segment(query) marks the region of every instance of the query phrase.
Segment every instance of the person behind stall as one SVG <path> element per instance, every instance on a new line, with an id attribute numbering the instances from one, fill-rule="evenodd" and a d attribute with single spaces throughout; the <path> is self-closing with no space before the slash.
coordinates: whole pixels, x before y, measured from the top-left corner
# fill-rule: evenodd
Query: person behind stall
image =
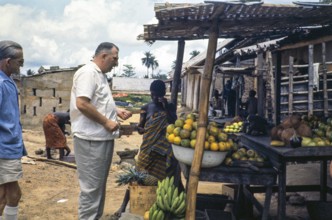
<path id="1" fill-rule="evenodd" d="M 65 112 L 58 112 L 50 113 L 45 116 L 43 120 L 43 127 L 46 143 L 46 153 L 47 159 L 53 159 L 51 155 L 51 149 L 59 149 L 59 153 L 60 155 L 59 160 L 63 160 L 64 155 L 68 156 L 69 155 L 71 151 L 67 144 L 66 134 L 70 134 L 65 130 L 65 125 L 68 124 L 70 125 L 70 116 L 69 111 Z M 66 155 L 65 153 L 66 150 Z"/>
<path id="2" fill-rule="evenodd" d="M 256 97 L 255 98 L 256 94 L 256 91 L 252 90 L 249 91 L 249 96 L 247 101 L 246 102 L 246 108 L 249 116 L 252 115 L 256 115 L 258 111 L 257 109 L 258 107 L 258 101 Z"/>
<path id="3" fill-rule="evenodd" d="M 228 109 L 228 98 L 231 88 L 231 80 L 227 80 L 225 85 L 224 86 L 222 94 L 223 99 L 224 103 L 223 102 L 225 111 L 227 110 L 228 111 L 224 113 L 227 115 L 229 114 Z"/>
<path id="4" fill-rule="evenodd" d="M 138 171 L 145 172 L 152 176 L 151 180 L 155 179 L 156 181 L 165 179 L 163 178 L 174 176 L 174 183 L 180 191 L 184 190 L 181 180 L 179 165 L 173 154 L 172 148 L 166 137 L 166 128 L 169 124 L 173 124 L 177 118 L 176 113 L 176 108 L 173 103 L 169 103 L 165 97 L 166 90 L 165 83 L 161 80 L 156 80 L 151 83 L 150 87 L 151 97 L 152 101 L 140 108 L 140 120 L 137 129 L 139 134 L 143 134 L 143 139 L 137 161 L 136 162 L 136 168 Z M 115 216 L 120 216 L 122 212 L 124 212 L 129 201 L 129 189 L 127 189 L 123 202 L 119 210 L 114 213 Z"/>
<path id="5" fill-rule="evenodd" d="M 229 117 L 233 117 L 235 116 L 236 100 L 236 91 L 234 89 L 230 89 L 229 92 L 227 101 L 228 115 Z"/>
<path id="6" fill-rule="evenodd" d="M 213 106 L 213 110 L 217 110 L 222 111 L 223 107 L 223 99 L 221 98 L 221 94 L 218 93 L 220 92 L 216 89 L 215 88 L 214 93 L 212 99 Z"/>

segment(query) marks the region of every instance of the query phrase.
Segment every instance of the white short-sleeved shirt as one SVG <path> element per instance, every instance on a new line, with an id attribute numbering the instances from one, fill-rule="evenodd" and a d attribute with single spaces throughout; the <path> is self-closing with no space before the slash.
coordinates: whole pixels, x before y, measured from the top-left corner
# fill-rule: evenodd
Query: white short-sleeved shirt
<path id="1" fill-rule="evenodd" d="M 74 75 L 73 80 L 73 84 L 71 92 L 70 109 L 71 124 L 71 128 L 73 135 L 86 140 L 94 140 L 98 141 L 111 140 L 119 137 L 119 130 L 112 132 L 107 131 L 102 125 L 88 118 L 84 115 L 77 109 L 76 102 L 76 97 L 85 97 L 89 98 L 91 103 L 96 107 L 97 111 L 104 115 L 106 117 L 112 120 L 117 121 L 117 117 L 116 106 L 105 74 L 103 74 L 98 66 L 94 62 L 90 62 L 79 69 Z"/>

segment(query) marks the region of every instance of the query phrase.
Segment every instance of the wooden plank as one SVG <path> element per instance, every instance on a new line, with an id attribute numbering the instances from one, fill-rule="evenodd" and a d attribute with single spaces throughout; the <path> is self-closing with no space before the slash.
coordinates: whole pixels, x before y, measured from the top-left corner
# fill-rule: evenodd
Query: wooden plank
<path id="1" fill-rule="evenodd" d="M 308 94 L 308 116 L 313 115 L 313 95 L 314 77 L 314 68 L 313 64 L 314 60 L 314 47 L 313 45 L 309 45 L 308 50 L 309 67 L 308 72 L 309 77 Z"/>
<path id="2" fill-rule="evenodd" d="M 288 106 L 289 114 L 291 115 L 293 112 L 293 77 L 294 71 L 293 69 L 294 59 L 291 55 L 289 58 L 289 71 L 288 73 L 289 77 L 288 88 L 289 86 L 288 101 Z"/>
<path id="3" fill-rule="evenodd" d="M 264 117 L 265 98 L 264 81 L 263 77 L 264 73 L 264 62 L 263 53 L 259 53 L 257 56 L 257 66 L 258 72 L 257 70 L 258 78 L 257 76 L 258 92 L 257 91 L 258 106 L 257 110 L 259 116 Z"/>
<path id="4" fill-rule="evenodd" d="M 275 82 L 275 116 L 274 118 L 276 119 L 275 124 L 280 124 L 280 97 L 281 89 L 280 91 L 281 75 L 281 58 L 282 56 L 280 51 L 279 50 L 276 54 L 276 65 Z"/>
<path id="5" fill-rule="evenodd" d="M 322 63 L 323 81 L 323 88 L 324 106 L 324 116 L 327 117 L 328 117 L 328 111 L 329 107 L 328 106 L 328 102 L 327 79 L 327 75 L 326 58 L 326 45 L 324 41 L 322 44 Z"/>

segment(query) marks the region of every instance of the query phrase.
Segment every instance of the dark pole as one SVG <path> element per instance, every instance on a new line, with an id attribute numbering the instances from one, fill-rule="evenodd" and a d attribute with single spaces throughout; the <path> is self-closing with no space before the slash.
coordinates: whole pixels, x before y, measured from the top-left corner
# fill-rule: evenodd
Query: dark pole
<path id="1" fill-rule="evenodd" d="M 171 101 L 176 107 L 177 105 L 177 101 L 179 88 L 181 83 L 181 74 L 183 59 L 184 53 L 185 43 L 186 42 L 182 39 L 178 41 L 178 48 L 177 53 L 176 64 L 173 79 L 173 84 L 171 94 Z M 186 94 L 181 94 L 184 95 Z"/>

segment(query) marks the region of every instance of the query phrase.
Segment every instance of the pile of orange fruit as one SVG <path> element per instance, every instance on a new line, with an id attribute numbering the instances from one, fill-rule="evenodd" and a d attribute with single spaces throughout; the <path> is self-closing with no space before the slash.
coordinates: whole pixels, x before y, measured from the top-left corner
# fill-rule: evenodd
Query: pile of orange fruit
<path id="1" fill-rule="evenodd" d="M 197 120 L 196 122 L 197 115 L 193 113 L 189 113 L 180 117 L 176 120 L 174 124 L 168 125 L 167 130 L 166 136 L 168 140 L 171 144 L 179 145 L 184 147 L 188 147 L 195 148 L 196 144 L 197 136 Z M 215 122 L 210 122 L 207 127 L 206 132 L 204 146 L 204 150 L 219 151 L 227 151 L 232 149 L 237 148 L 236 143 L 234 143 L 232 139 L 228 138 L 228 136 L 220 127 L 219 129 Z"/>

